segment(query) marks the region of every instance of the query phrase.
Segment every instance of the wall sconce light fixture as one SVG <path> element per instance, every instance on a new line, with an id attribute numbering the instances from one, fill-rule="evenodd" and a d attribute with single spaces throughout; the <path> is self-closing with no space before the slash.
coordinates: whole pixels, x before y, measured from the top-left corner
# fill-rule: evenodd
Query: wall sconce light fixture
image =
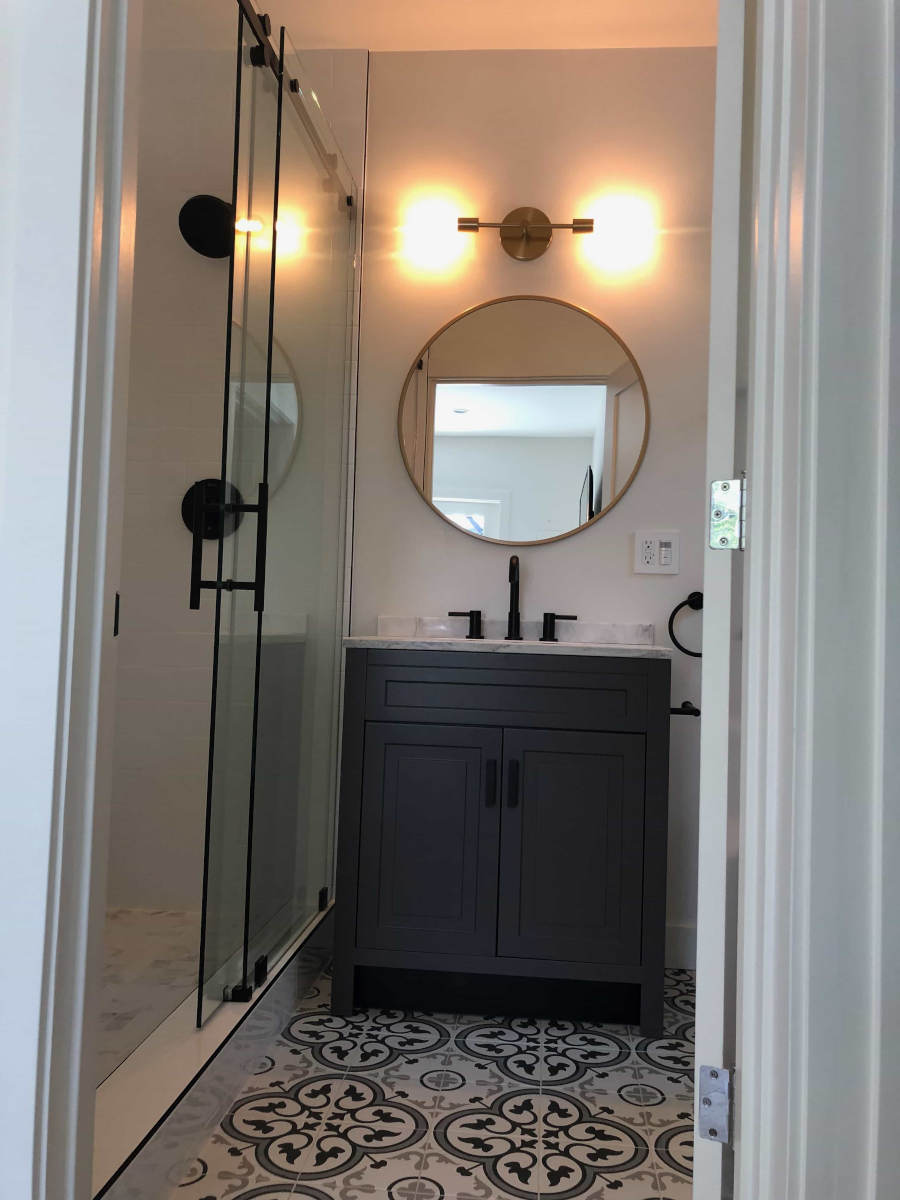
<path id="1" fill-rule="evenodd" d="M 555 229 L 567 229 L 575 233 L 592 233 L 594 229 L 594 218 L 575 219 L 569 223 L 552 223 L 544 212 L 534 207 L 520 207 L 508 213 L 501 222 L 483 222 L 478 217 L 458 217 L 457 227 L 459 232 L 477 232 L 483 228 L 499 229 L 501 245 L 508 255 L 517 260 L 532 260 L 541 256 L 549 246 Z"/>

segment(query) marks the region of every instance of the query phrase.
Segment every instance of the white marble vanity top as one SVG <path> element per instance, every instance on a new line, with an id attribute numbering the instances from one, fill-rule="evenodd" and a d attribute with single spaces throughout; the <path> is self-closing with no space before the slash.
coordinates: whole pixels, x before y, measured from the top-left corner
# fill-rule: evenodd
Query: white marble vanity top
<path id="1" fill-rule="evenodd" d="M 556 623 L 557 637 L 560 642 L 600 645 L 625 644 L 635 646 L 654 646 L 655 626 L 646 623 L 594 622 L 586 620 L 566 620 L 558 618 Z M 376 634 L 380 638 L 394 638 L 403 640 L 464 639 L 468 631 L 468 617 L 383 616 L 377 618 Z M 483 632 L 487 641 L 503 641 L 507 630 L 506 619 L 486 617 L 483 622 Z M 539 641 L 542 629 L 542 621 L 522 619 L 520 627 L 521 636 L 527 641 Z"/>
<path id="2" fill-rule="evenodd" d="M 458 650 L 483 653 L 516 653 L 647 658 L 671 658 L 673 651 L 667 648 L 651 645 L 637 645 L 625 643 L 603 643 L 558 641 L 553 643 L 536 640 L 509 641 L 493 638 L 477 640 L 449 636 L 426 638 L 369 635 L 344 637 L 344 645 L 348 648 L 427 650 Z"/>
<path id="3" fill-rule="evenodd" d="M 463 650 L 485 653 L 525 653 L 664 658 L 671 657 L 672 650 L 654 645 L 655 627 L 651 624 L 602 623 L 557 620 L 557 642 L 540 642 L 541 622 L 525 620 L 521 622 L 522 641 L 510 642 L 505 640 L 506 620 L 487 618 L 484 622 L 484 639 L 467 640 L 468 619 L 463 617 L 378 616 L 377 634 L 344 638 L 346 647 L 427 650 Z"/>

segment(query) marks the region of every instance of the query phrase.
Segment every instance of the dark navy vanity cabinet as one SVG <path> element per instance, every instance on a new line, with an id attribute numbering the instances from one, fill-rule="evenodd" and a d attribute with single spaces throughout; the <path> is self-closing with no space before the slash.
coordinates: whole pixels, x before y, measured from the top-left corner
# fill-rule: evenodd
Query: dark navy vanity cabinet
<path id="1" fill-rule="evenodd" d="M 648 1035 L 662 1030 L 670 662 L 647 654 L 516 653 L 352 647 L 347 652 L 338 868 L 334 1011 L 347 1013 L 353 1006 L 355 972 L 367 968 L 638 985 L 641 1026 Z"/>

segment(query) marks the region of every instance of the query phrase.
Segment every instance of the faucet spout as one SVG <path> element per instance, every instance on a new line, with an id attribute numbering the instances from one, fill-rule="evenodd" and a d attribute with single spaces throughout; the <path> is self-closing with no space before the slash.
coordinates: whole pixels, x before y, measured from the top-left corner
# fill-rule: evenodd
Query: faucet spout
<path id="1" fill-rule="evenodd" d="M 510 585 L 510 591 L 507 634 L 505 640 L 522 640 L 520 630 L 519 593 L 519 559 L 517 555 L 511 555 L 509 562 L 509 568 L 508 577 Z"/>

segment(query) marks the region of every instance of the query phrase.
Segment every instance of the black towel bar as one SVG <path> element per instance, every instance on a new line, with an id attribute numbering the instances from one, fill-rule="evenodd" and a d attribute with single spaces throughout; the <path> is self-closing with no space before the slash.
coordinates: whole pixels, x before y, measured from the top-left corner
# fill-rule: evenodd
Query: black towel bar
<path id="1" fill-rule="evenodd" d="M 693 651 L 685 647 L 677 638 L 674 631 L 674 625 L 675 619 L 679 612 L 686 607 L 696 610 L 703 610 L 703 592 L 695 591 L 689 594 L 687 598 L 675 607 L 669 617 L 668 624 L 669 637 L 676 648 L 686 655 L 699 658 L 703 656 L 700 651 Z"/>

